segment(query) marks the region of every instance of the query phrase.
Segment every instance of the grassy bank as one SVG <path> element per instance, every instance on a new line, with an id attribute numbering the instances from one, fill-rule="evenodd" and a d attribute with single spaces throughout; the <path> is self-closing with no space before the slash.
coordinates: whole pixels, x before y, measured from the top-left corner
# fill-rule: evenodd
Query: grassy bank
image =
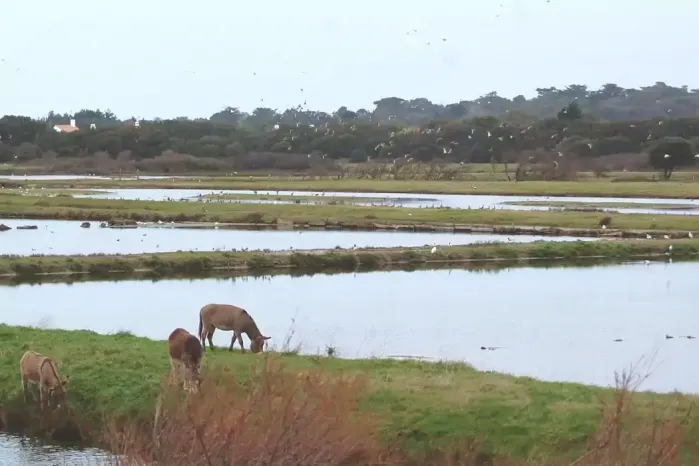
<path id="1" fill-rule="evenodd" d="M 696 259 L 699 254 L 699 240 L 682 239 L 678 240 L 651 240 L 552 242 L 484 244 L 462 246 L 438 247 L 436 253 L 431 253 L 431 248 L 388 248 L 345 250 L 319 250 L 299 252 L 183 252 L 152 254 L 65 256 L 0 256 L 0 275 L 30 279 L 42 274 L 72 274 L 99 277 L 130 277 L 135 273 L 150 273 L 159 276 L 204 276 L 228 270 L 236 270 L 256 274 L 282 270 L 288 273 L 321 273 L 334 271 L 377 270 L 389 268 L 436 268 L 451 264 L 485 261 L 507 261 L 509 265 L 525 264 L 531 261 L 568 261 L 593 258 L 623 260 L 668 257 L 678 259 Z"/>
<path id="2" fill-rule="evenodd" d="M 94 195 L 107 193 L 108 191 L 93 189 L 71 189 L 49 188 L 42 188 L 17 188 L 3 189 L 0 191 L 0 195 L 12 195 L 35 196 L 54 196 L 69 197 L 77 195 Z"/>
<path id="3" fill-rule="evenodd" d="M 565 201 L 530 201 L 524 200 L 522 201 L 507 201 L 502 203 L 506 205 L 531 206 L 556 207 L 565 208 L 585 208 L 606 209 L 623 208 L 669 210 L 694 210 L 699 209 L 699 206 L 691 204 L 648 203 L 641 204 L 630 202 L 587 202 Z"/>
<path id="4" fill-rule="evenodd" d="M 112 272 L 98 275 L 88 273 L 60 272 L 44 274 L 20 275 L 0 275 L 0 286 L 13 286 L 56 283 L 73 284 L 88 282 L 115 282 L 123 280 L 148 280 L 154 282 L 177 279 L 243 279 L 263 277 L 268 278 L 279 276 L 306 277 L 317 275 L 325 276 L 347 274 L 348 270 L 326 269 L 321 272 L 306 271 L 302 269 L 286 268 L 256 270 L 246 269 L 218 269 L 201 272 L 186 272 L 164 275 L 153 271 L 136 269 L 129 273 Z M 583 258 L 577 257 L 571 260 L 555 259 L 541 259 L 519 260 L 495 259 L 475 260 L 464 262 L 428 262 L 417 264 L 399 264 L 382 268 L 381 271 L 407 271 L 412 272 L 424 270 L 464 270 L 487 273 L 496 273 L 509 270 L 515 267 L 524 267 L 542 269 L 579 268 L 619 265 L 624 259 L 612 257 L 599 257 Z M 649 263 L 664 262 L 670 257 L 666 255 L 648 255 Z M 674 257 L 673 262 L 691 262 L 698 259 L 694 256 L 680 258 Z M 360 267 L 351 271 L 353 273 L 369 273 L 374 270 Z"/>
<path id="5" fill-rule="evenodd" d="M 346 360 L 334 358 L 287 355 L 276 359 L 288 373 L 308 378 L 309 371 L 318 371 L 329 376 L 359 376 L 367 378 L 367 389 L 356 409 L 360 412 L 375 415 L 383 442 L 397 442 L 413 450 L 418 450 L 444 446 L 470 438 L 483 438 L 486 450 L 516 458 L 537 457 L 577 457 L 588 445 L 588 440 L 601 423 L 600 399 L 611 401 L 612 390 L 567 383 L 548 383 L 529 378 L 479 372 L 464 364 L 382 360 Z M 3 349 L 0 353 L 0 402 L 4 405 L 15 403 L 22 392 L 17 375 L 19 358 L 27 348 L 55 357 L 61 374 L 70 376 L 69 400 L 72 410 L 90 419 L 99 420 L 120 417 L 151 420 L 162 377 L 170 371 L 165 342 L 135 337 L 127 333 L 104 336 L 85 331 L 44 330 L 0 325 Z M 232 377 L 248 393 L 260 385 L 249 381 L 266 361 L 264 357 L 225 351 L 205 353 L 202 374 L 215 378 Z M 673 408 L 664 415 L 677 415 L 695 401 L 694 397 L 657 395 L 639 393 L 632 396 L 636 407 L 633 421 L 648 420 L 663 403 L 670 403 Z M 171 324 L 194 328 L 196 321 L 194 311 L 192 321 Z M 698 434 L 695 421 L 688 419 L 690 430 Z M 332 393 L 338 401 L 344 394 Z"/>
<path id="6" fill-rule="evenodd" d="M 600 220 L 607 215 L 596 212 L 557 212 L 432 208 L 415 208 L 330 205 L 300 205 L 213 203 L 92 199 L 55 197 L 38 199 L 30 196 L 0 196 L 0 217 L 87 220 L 103 220 L 126 219 L 151 221 L 251 223 L 280 225 L 309 224 L 321 227 L 344 228 L 366 228 L 378 224 L 399 225 L 418 225 L 423 224 L 453 226 L 455 224 L 472 225 L 534 226 L 584 229 L 599 228 Z M 674 215 L 613 214 L 610 227 L 619 230 L 664 230 L 691 231 L 699 229 L 699 218 L 690 216 Z"/>
<path id="7" fill-rule="evenodd" d="M 183 188 L 206 189 L 232 189 L 310 191 L 384 192 L 407 193 L 529 195 L 556 196 L 644 197 L 653 198 L 698 198 L 697 183 L 677 181 L 616 181 L 595 179 L 576 181 L 528 181 L 518 182 L 496 181 L 430 181 L 426 180 L 306 179 L 287 177 L 195 177 L 164 180 L 92 180 L 8 181 L 3 183 L 28 186 L 91 188 Z"/>

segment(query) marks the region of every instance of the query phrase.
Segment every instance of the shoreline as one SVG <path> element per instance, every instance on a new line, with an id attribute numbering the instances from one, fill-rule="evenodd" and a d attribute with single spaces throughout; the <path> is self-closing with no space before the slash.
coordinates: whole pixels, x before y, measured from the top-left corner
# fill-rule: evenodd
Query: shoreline
<path id="1" fill-rule="evenodd" d="M 611 266 L 640 261 L 641 257 L 635 258 L 619 259 L 601 256 L 579 257 L 572 260 L 562 259 L 532 258 L 525 260 L 514 260 L 503 258 L 466 260 L 459 262 L 444 263 L 440 262 L 431 262 L 420 264 L 405 264 L 391 265 L 375 270 L 360 267 L 351 271 L 343 270 L 326 270 L 318 272 L 300 270 L 289 267 L 256 271 L 252 271 L 246 268 L 227 268 L 211 270 L 201 273 L 178 273 L 162 275 L 149 269 L 138 269 L 127 274 L 115 271 L 109 275 L 92 275 L 87 272 L 63 271 L 40 273 L 30 276 L 18 275 L 14 273 L 0 275 L 0 286 L 13 286 L 47 284 L 69 284 L 147 280 L 154 283 L 167 280 L 226 279 L 287 276 L 296 277 L 309 277 L 317 275 L 329 276 L 353 273 L 370 273 L 375 271 L 396 272 L 438 271 L 442 270 L 487 271 L 497 272 L 517 267 L 542 268 L 580 268 L 602 266 Z M 668 257 L 663 254 L 643 256 L 650 264 L 666 262 Z M 693 262 L 697 259 L 673 259 L 673 262 Z"/>
<path id="2" fill-rule="evenodd" d="M 39 277 L 52 275 L 102 277 L 129 279 L 134 275 L 153 275 L 161 277 L 188 276 L 202 277 L 231 270 L 246 275 L 256 275 L 279 271 L 285 274 L 308 274 L 334 272 L 401 270 L 420 267 L 430 269 L 454 265 L 492 263 L 506 263 L 510 265 L 526 265 L 533 262 L 548 261 L 552 263 L 579 260 L 645 260 L 663 258 L 682 260 L 696 260 L 699 256 L 699 240 L 682 239 L 677 241 L 661 240 L 588 241 L 476 244 L 472 245 L 438 247 L 434 254 L 430 248 L 376 248 L 349 250 L 345 249 L 266 252 L 184 252 L 118 255 L 52 256 L 0 256 L 0 277 L 25 280 L 35 280 Z"/>
<path id="3" fill-rule="evenodd" d="M 600 224 L 605 223 L 609 230 L 667 231 L 672 230 L 687 232 L 699 228 L 699 216 L 644 214 L 624 214 L 605 212 L 554 211 L 523 211 L 515 210 L 384 207 L 338 205 L 256 204 L 151 201 L 2 195 L 0 199 L 0 217 L 16 219 L 48 219 L 94 221 L 161 222 L 226 224 L 275 225 L 279 228 L 292 228 L 296 225 L 329 229 L 392 228 L 398 224 L 410 229 L 443 227 L 448 229 L 465 225 L 466 233 L 471 227 L 498 226 L 504 229 L 528 228 L 572 228 L 604 231 Z"/>
<path id="4" fill-rule="evenodd" d="M 671 239 L 687 238 L 690 233 L 699 235 L 699 231 L 686 231 L 650 229 L 646 230 L 629 230 L 609 228 L 585 228 L 553 227 L 542 225 L 513 225 L 509 226 L 482 224 L 430 223 L 398 223 L 366 222 L 356 223 L 337 221 L 302 221 L 259 223 L 174 221 L 160 223 L 151 221 L 123 220 L 112 220 L 113 224 L 109 225 L 110 221 L 84 220 L 90 222 L 100 222 L 99 228 L 122 229 L 134 229 L 138 228 L 155 229 L 178 229 L 207 230 L 212 229 L 250 231 L 268 230 L 283 231 L 346 231 L 424 233 L 485 234 L 504 236 L 588 237 L 611 240 L 616 239 L 645 239 L 648 235 L 667 236 Z M 44 221 L 49 220 L 81 222 L 81 218 L 29 218 L 0 214 L 0 225 L 3 218 L 7 220 L 26 220 L 27 224 L 20 227 L 9 227 L 10 230 L 32 230 L 32 221 Z M 699 229 L 699 220 L 696 225 Z"/>
<path id="5" fill-rule="evenodd" d="M 6 187 L 40 187 L 64 189 L 89 188 L 120 189 L 209 189 L 213 190 L 318 191 L 334 192 L 430 194 L 522 196 L 602 197 L 665 199 L 699 199 L 696 183 L 675 181 L 605 181 L 591 180 L 569 181 L 440 181 L 418 180 L 389 180 L 331 179 L 309 180 L 296 179 L 288 180 L 271 180 L 266 177 L 259 177 L 252 179 L 204 176 L 185 174 L 177 178 L 167 178 L 160 180 L 79 179 L 71 180 L 18 180 L 0 179 L 0 184 Z"/>
<path id="6" fill-rule="evenodd" d="M 567 382 L 547 382 L 532 378 L 477 370 L 462 362 L 385 359 L 347 359 L 325 356 L 302 356 L 292 353 L 267 353 L 257 356 L 225 351 L 205 352 L 202 374 L 218 378 L 225 373 L 232 374 L 244 384 L 269 362 L 277 363 L 287 373 L 295 377 L 316 370 L 328 377 L 363 375 L 369 379 L 369 389 L 356 410 L 380 416 L 383 441 L 407 443 L 418 450 L 484 436 L 487 449 L 516 457 L 526 457 L 535 444 L 540 453 L 571 455 L 587 447 L 589 439 L 601 422 L 600 399 L 612 400 L 615 389 Z M 70 375 L 69 404 L 75 417 L 83 420 L 82 425 L 96 433 L 106 420 L 116 419 L 147 422 L 152 418 L 162 379 L 170 371 L 165 342 L 131 335 L 127 332 L 104 335 L 82 330 L 46 330 L 0 324 L 0 332 L 8 343 L 7 349 L 0 354 L 0 407 L 22 409 L 21 390 L 16 374 L 20 356 L 27 347 L 55 358 L 60 375 Z M 658 401 L 667 402 L 678 412 L 696 402 L 697 396 L 672 393 L 633 392 L 630 396 L 636 403 L 637 416 L 650 417 Z M 278 345 L 284 339 L 275 335 Z"/>

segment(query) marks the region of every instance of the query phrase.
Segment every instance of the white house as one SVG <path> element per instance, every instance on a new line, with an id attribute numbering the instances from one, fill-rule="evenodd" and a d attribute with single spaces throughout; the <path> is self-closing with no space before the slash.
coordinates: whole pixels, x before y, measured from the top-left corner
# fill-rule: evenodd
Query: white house
<path id="1" fill-rule="evenodd" d="M 76 126 L 75 119 L 71 119 L 69 125 L 56 125 L 52 128 L 57 132 L 62 133 L 71 133 L 79 130 L 80 129 Z"/>

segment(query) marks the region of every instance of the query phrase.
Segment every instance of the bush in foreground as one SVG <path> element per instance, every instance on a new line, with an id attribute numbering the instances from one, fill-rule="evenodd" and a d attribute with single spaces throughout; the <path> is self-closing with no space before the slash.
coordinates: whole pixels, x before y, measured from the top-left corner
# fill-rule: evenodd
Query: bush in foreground
<path id="1" fill-rule="evenodd" d="M 330 377 L 314 371 L 291 375 L 278 366 L 267 363 L 243 385 L 238 385 L 229 373 L 210 374 L 200 393 L 183 399 L 180 391 L 165 385 L 159 398 L 155 419 L 151 425 L 114 426 L 108 431 L 107 442 L 122 459 L 117 459 L 117 464 L 132 465 L 156 462 L 171 465 L 276 465 L 325 464 L 329 465 L 374 464 L 381 460 L 384 453 L 378 440 L 377 422 L 368 415 L 357 413 L 356 406 L 366 387 L 365 379 L 340 376 Z"/>
<path id="2" fill-rule="evenodd" d="M 314 464 L 337 465 L 487 465 L 672 466 L 697 463 L 697 458 L 689 458 L 684 424 L 691 412 L 680 412 L 676 406 L 669 406 L 663 414 L 656 412 L 651 419 L 643 419 L 635 409 L 631 395 L 635 387 L 630 376 L 619 377 L 613 399 L 600 404 L 604 415 L 598 430 L 591 438 L 587 451 L 572 458 L 539 458 L 533 445 L 530 461 L 517 461 L 480 450 L 478 439 L 466 439 L 459 445 L 435 447 L 433 451 L 418 454 L 382 444 L 379 438 L 380 419 L 356 411 L 367 386 L 365 378 L 325 374 L 319 371 L 288 372 L 281 366 L 267 361 L 264 366 L 243 384 L 238 384 L 227 370 L 210 372 L 200 394 L 185 398 L 181 391 L 165 384 L 158 401 L 155 418 L 151 423 L 112 422 L 106 432 L 106 442 L 116 454 L 114 463 L 125 466 L 148 464 L 187 465 L 307 465 Z"/>

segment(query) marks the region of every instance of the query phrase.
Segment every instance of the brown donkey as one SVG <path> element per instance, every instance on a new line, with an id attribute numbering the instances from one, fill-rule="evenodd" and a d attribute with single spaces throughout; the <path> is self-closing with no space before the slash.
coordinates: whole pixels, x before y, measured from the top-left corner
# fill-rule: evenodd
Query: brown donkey
<path id="1" fill-rule="evenodd" d="M 194 392 L 198 391 L 201 382 L 200 373 L 200 368 L 203 352 L 202 346 L 197 337 L 193 335 L 186 330 L 181 328 L 176 328 L 170 335 L 168 339 L 168 348 L 169 356 L 172 368 L 171 376 L 178 384 L 181 381 L 185 390 Z"/>
<path id="2" fill-rule="evenodd" d="M 229 348 L 232 351 L 236 339 L 238 340 L 243 354 L 245 350 L 243 343 L 242 333 L 245 333 L 251 341 L 250 345 L 250 349 L 254 354 L 263 351 L 265 342 L 272 337 L 263 336 L 254 320 L 246 310 L 236 306 L 224 304 L 213 304 L 208 304 L 201 308 L 200 312 L 199 327 L 199 335 L 204 350 L 206 345 L 205 339 L 208 339 L 211 350 L 214 350 L 212 339 L 215 329 L 219 329 L 225 331 L 232 330 L 234 333 Z"/>
<path id="3" fill-rule="evenodd" d="M 20 359 L 20 367 L 21 381 L 25 399 L 26 402 L 29 397 L 29 392 L 30 388 L 38 388 L 39 394 L 39 399 L 41 408 L 54 406 L 59 409 L 65 402 L 69 377 L 60 377 L 57 370 L 55 362 L 52 358 L 44 356 L 34 351 L 26 351 Z"/>

